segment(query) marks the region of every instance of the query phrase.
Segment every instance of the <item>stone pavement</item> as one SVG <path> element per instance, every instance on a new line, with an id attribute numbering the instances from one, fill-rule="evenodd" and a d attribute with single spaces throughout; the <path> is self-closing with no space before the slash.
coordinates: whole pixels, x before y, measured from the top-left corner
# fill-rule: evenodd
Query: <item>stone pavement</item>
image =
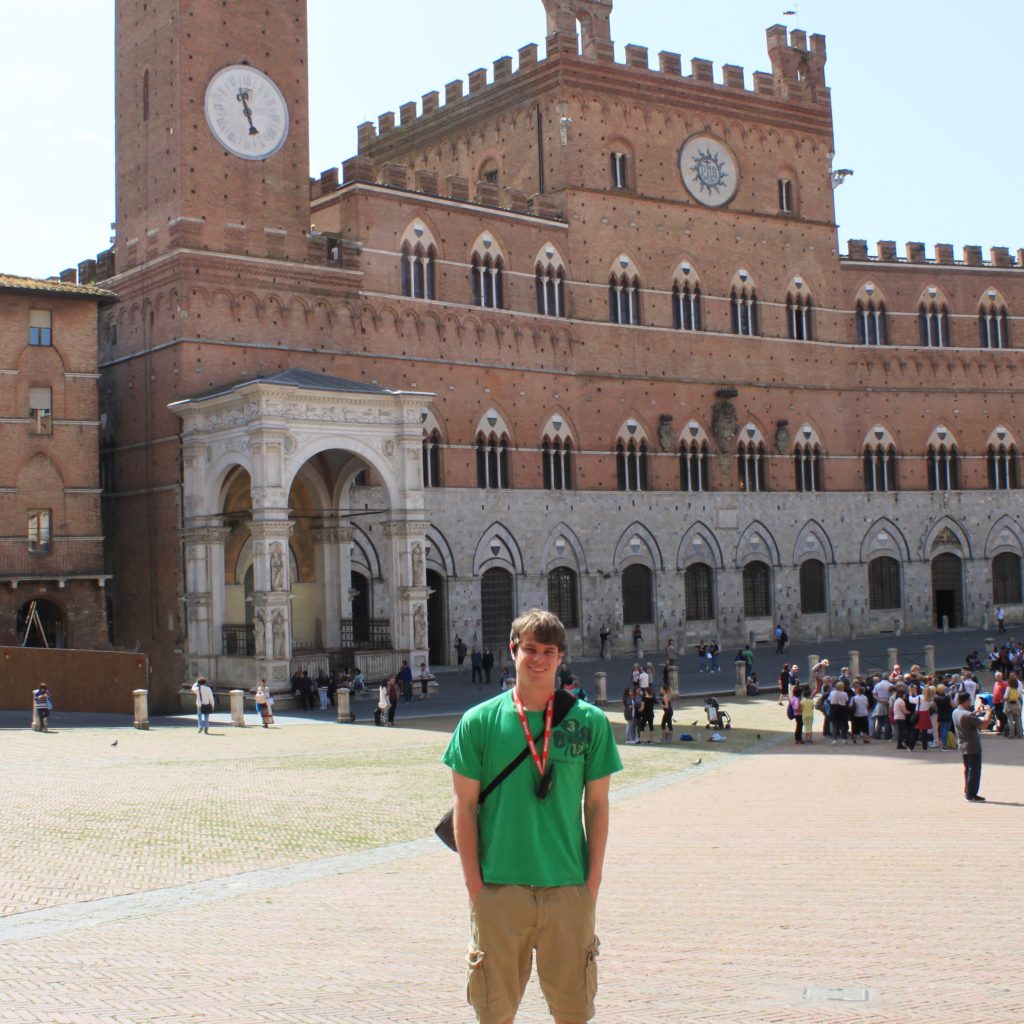
<path id="1" fill-rule="evenodd" d="M 367 1024 L 471 1021 L 464 1002 L 465 899 L 456 858 L 428 834 L 449 800 L 447 774 L 438 762 L 452 719 L 409 720 L 395 729 L 287 724 L 276 730 L 215 728 L 209 738 L 169 724 L 141 733 L 125 727 L 61 725 L 52 736 L 6 728 L 0 748 L 0 821 L 5 842 L 0 880 L 0 1023 L 93 1024 Z M 1016 886 L 998 883 L 1024 838 L 1020 782 L 1024 743 L 985 737 L 984 806 L 963 801 L 961 760 L 952 752 L 898 753 L 890 745 L 793 747 L 783 710 L 770 699 L 726 705 L 735 722 L 724 744 L 709 744 L 698 706 L 676 715 L 695 743 L 622 748 L 626 770 L 615 778 L 613 824 L 599 913 L 602 948 L 598 1020 L 621 1022 L 771 1022 L 777 1024 L 916 1022 L 1016 1022 L 1022 1016 L 1012 978 L 1021 901 Z M 531 983 L 518 1024 L 546 1021 L 536 983 Z"/>

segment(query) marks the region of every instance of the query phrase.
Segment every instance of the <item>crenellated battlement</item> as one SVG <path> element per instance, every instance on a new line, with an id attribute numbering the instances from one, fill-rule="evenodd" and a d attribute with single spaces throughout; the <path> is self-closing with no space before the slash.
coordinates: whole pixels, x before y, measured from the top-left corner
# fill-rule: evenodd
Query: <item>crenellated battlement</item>
<path id="1" fill-rule="evenodd" d="M 1015 254 L 1007 247 L 990 247 L 987 261 L 983 255 L 983 246 L 963 245 L 960 260 L 955 257 L 953 245 L 946 243 L 935 243 L 932 256 L 927 255 L 925 243 L 919 242 L 906 242 L 903 256 L 898 254 L 897 243 L 891 240 L 879 240 L 874 254 L 869 254 L 867 241 L 863 239 L 849 239 L 847 246 L 847 254 L 841 254 L 841 260 L 868 262 L 973 267 L 991 267 L 1005 269 L 1024 268 L 1024 248 L 1017 249 Z"/>
<path id="2" fill-rule="evenodd" d="M 479 68 L 468 73 L 467 80 L 457 79 L 446 84 L 443 97 L 438 89 L 423 94 L 420 100 L 401 103 L 397 117 L 393 110 L 380 114 L 376 124 L 368 121 L 357 126 L 359 154 L 369 154 L 375 142 L 443 112 L 452 112 L 504 85 L 554 61 L 565 59 L 598 65 L 603 64 L 715 90 L 741 92 L 803 106 L 828 105 L 831 99 L 825 82 L 826 44 L 824 35 L 807 33 L 776 24 L 765 30 L 772 72 L 754 71 L 749 89 L 743 66 L 725 64 L 717 81 L 713 62 L 698 57 L 690 60 L 689 74 L 684 74 L 681 54 L 669 51 L 659 51 L 657 67 L 652 69 L 649 47 L 626 44 L 624 62 L 615 61 L 613 45 L 607 31 L 611 0 L 544 0 L 549 19 L 546 57 L 541 60 L 537 44 L 532 43 L 518 49 L 518 61 L 507 55 L 493 61 L 492 69 Z M 576 28 L 577 20 L 583 26 L 582 39 Z"/>
<path id="3" fill-rule="evenodd" d="M 464 176 L 448 174 L 442 182 L 436 171 L 423 168 L 412 169 L 409 165 L 399 162 L 389 162 L 378 165 L 368 158 L 356 155 L 343 163 L 341 182 L 338 167 L 332 167 L 322 172 L 319 177 L 310 179 L 310 196 L 311 202 L 330 195 L 343 185 L 358 183 L 381 185 L 389 188 L 488 207 L 493 209 L 553 219 L 564 219 L 564 212 L 558 197 L 537 193 L 529 195 L 518 189 L 500 186 L 492 182 L 483 180 L 472 183 Z"/>

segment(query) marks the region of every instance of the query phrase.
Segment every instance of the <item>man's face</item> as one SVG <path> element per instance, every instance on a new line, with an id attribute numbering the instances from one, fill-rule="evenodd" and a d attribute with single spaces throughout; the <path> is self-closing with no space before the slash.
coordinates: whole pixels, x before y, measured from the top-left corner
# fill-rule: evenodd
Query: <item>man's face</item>
<path id="1" fill-rule="evenodd" d="M 518 647 L 509 646 L 512 652 L 517 678 L 529 685 L 543 684 L 553 688 L 556 671 L 561 660 L 563 652 L 558 646 L 536 640 L 532 635 L 526 635 L 520 639 Z"/>

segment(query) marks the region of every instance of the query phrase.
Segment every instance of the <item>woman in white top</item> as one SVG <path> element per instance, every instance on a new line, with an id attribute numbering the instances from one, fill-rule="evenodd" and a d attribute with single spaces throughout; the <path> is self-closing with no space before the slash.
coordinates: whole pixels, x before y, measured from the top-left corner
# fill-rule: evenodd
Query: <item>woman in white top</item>
<path id="1" fill-rule="evenodd" d="M 199 676 L 191 688 L 196 698 L 198 733 L 203 734 L 209 734 L 209 717 L 214 708 L 215 700 L 214 693 L 207 680 L 204 676 Z"/>
<path id="2" fill-rule="evenodd" d="M 841 738 L 844 744 L 848 743 L 849 725 L 849 695 L 844 681 L 840 680 L 836 684 L 829 697 L 829 715 L 833 746 Z"/>
<path id="3" fill-rule="evenodd" d="M 264 728 L 268 728 L 274 722 L 272 710 L 273 698 L 270 693 L 266 680 L 261 678 L 258 683 L 256 688 L 255 697 L 256 709 L 261 718 L 262 724 Z"/>

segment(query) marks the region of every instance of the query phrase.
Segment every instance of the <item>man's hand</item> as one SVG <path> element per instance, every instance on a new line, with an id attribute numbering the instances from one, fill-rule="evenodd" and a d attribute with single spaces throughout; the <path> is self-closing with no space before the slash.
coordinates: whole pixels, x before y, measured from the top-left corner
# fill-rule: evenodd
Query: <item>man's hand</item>
<path id="1" fill-rule="evenodd" d="M 601 883 L 600 880 L 592 876 L 587 878 L 586 886 L 590 892 L 596 906 L 599 888 Z"/>

